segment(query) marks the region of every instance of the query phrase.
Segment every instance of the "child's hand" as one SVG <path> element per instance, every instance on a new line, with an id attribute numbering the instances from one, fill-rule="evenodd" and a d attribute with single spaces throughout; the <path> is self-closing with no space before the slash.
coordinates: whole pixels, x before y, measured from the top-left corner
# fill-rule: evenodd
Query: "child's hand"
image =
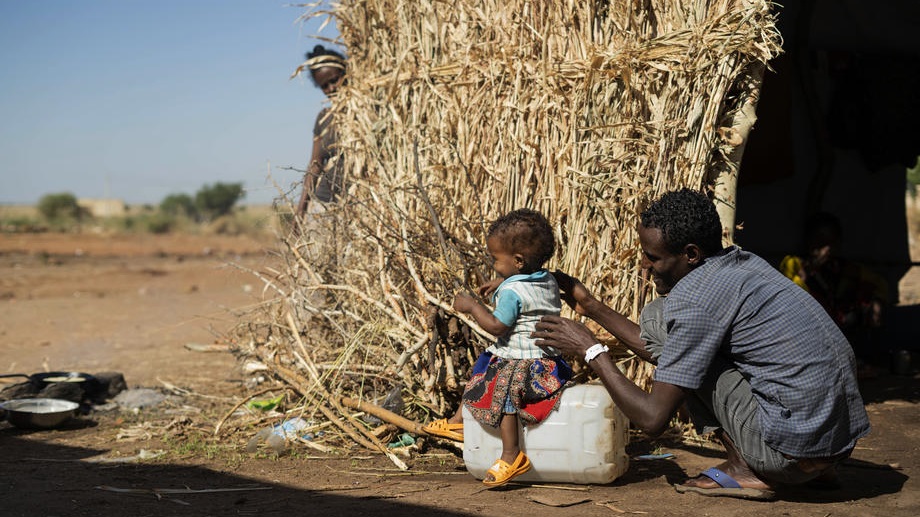
<path id="1" fill-rule="evenodd" d="M 465 292 L 457 294 L 453 305 L 454 309 L 462 313 L 471 313 L 473 309 L 478 303 L 474 297 L 468 293 Z"/>
<path id="2" fill-rule="evenodd" d="M 457 294 L 452 307 L 459 312 L 471 315 L 474 320 L 482 329 L 496 337 L 506 334 L 510 328 L 495 317 L 484 304 L 480 303 L 471 293 L 465 292 Z"/>
<path id="3" fill-rule="evenodd" d="M 477 294 L 484 298 L 486 298 L 492 294 L 498 287 L 504 279 L 499 277 L 497 277 L 481 285 L 477 290 Z"/>

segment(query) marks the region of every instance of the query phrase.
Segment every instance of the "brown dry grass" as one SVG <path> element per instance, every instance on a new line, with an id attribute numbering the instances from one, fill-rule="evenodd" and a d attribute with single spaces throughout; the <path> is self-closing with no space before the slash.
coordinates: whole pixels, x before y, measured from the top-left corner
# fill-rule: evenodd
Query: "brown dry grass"
<path id="1" fill-rule="evenodd" d="M 345 0 L 332 13 L 349 54 L 349 83 L 331 102 L 350 189 L 338 204 L 281 236 L 280 267 L 261 274 L 277 301 L 238 331 L 248 339 L 239 354 L 264 360 L 303 397 L 302 410 L 313 413 L 335 410 L 340 395 L 378 401 L 393 388 L 401 389 L 410 416 L 422 420 L 453 411 L 471 362 L 492 338 L 450 307 L 458 290 L 471 289 L 491 277 L 484 250 L 484 231 L 490 220 L 514 208 L 535 207 L 555 223 L 559 248 L 549 267 L 565 270 L 590 286 L 603 301 L 634 318 L 650 292 L 639 272 L 635 230 L 638 213 L 648 199 L 678 186 L 712 190 L 732 177 L 745 129 L 741 114 L 756 101 L 760 70 L 780 50 L 768 4 L 761 1 L 536 2 L 507 0 L 398 2 Z M 647 369 L 627 358 L 623 364 L 633 378 L 647 379 Z"/>

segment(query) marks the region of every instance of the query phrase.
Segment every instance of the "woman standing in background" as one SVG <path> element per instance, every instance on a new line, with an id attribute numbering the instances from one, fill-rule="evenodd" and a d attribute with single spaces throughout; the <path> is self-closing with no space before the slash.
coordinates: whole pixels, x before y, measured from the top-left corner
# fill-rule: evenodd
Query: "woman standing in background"
<path id="1" fill-rule="evenodd" d="M 312 154 L 305 173 L 302 193 L 297 206 L 297 215 L 302 216 L 308 212 L 308 204 L 312 213 L 323 211 L 322 204 L 334 201 L 343 189 L 343 167 L 336 150 L 337 135 L 330 114 L 329 108 L 324 108 L 318 115 L 314 126 Z M 313 82 L 329 98 L 333 97 L 340 86 L 344 84 L 346 72 L 346 59 L 342 54 L 325 48 L 321 45 L 316 45 L 313 50 L 306 54 L 307 61 L 297 70 L 308 69 Z M 310 203 L 311 198 L 320 203 Z"/>

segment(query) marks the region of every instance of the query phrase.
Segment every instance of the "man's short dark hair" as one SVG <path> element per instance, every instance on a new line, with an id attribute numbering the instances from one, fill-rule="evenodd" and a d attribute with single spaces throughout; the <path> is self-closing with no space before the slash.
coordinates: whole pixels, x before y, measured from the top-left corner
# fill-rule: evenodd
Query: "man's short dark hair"
<path id="1" fill-rule="evenodd" d="M 539 270 L 553 255 L 555 248 L 555 241 L 553 230 L 548 221 L 541 213 L 530 209 L 518 209 L 501 216 L 489 226 L 487 237 L 499 236 L 513 253 L 519 253 L 524 256 L 525 264 L 525 272 L 529 273 Z"/>
<path id="2" fill-rule="evenodd" d="M 665 193 L 640 214 L 640 223 L 645 228 L 661 230 L 666 248 L 672 253 L 679 253 L 689 244 L 694 244 L 700 247 L 706 255 L 713 255 L 722 249 L 722 228 L 721 221 L 714 205 L 707 195 L 699 191 L 685 188 Z"/>

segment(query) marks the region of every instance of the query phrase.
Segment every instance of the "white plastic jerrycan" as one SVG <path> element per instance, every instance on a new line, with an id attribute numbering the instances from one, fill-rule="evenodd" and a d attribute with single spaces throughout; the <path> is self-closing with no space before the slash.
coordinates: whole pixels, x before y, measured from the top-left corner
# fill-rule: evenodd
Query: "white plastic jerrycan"
<path id="1" fill-rule="evenodd" d="M 544 421 L 534 426 L 523 427 L 520 433 L 520 446 L 532 463 L 531 470 L 515 478 L 516 481 L 544 482 L 564 482 L 580 484 L 607 484 L 627 471 L 629 461 L 624 449 L 628 441 L 628 420 L 614 404 L 605 388 L 599 384 L 579 384 L 565 389 L 556 410 Z M 463 456 L 468 472 L 478 479 L 483 479 L 487 470 L 501 456 L 502 445 L 498 428 L 484 426 L 475 420 L 464 406 L 463 411 L 464 433 Z"/>

